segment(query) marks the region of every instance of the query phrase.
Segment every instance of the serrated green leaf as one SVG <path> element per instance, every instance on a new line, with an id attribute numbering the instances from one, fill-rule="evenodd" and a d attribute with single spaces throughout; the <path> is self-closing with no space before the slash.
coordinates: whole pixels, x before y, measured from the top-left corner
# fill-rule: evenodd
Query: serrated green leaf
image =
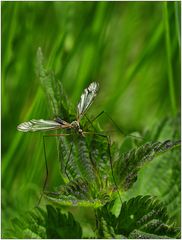
<path id="1" fill-rule="evenodd" d="M 26 208 L 27 209 L 35 204 L 34 195 L 30 189 L 34 188 L 36 197 L 43 180 L 43 173 L 39 163 L 42 158 L 42 149 L 33 136 L 16 135 L 15 126 L 19 121 L 23 121 L 36 117 L 45 117 L 48 109 L 37 87 L 34 74 L 33 60 L 37 46 L 41 43 L 46 55 L 50 57 L 46 69 L 54 69 L 57 77 L 64 81 L 64 84 L 75 104 L 83 89 L 91 80 L 100 79 L 101 87 L 101 97 L 97 99 L 96 108 L 90 109 L 95 112 L 99 111 L 101 106 L 128 132 L 130 128 L 143 130 L 143 126 L 150 126 L 154 119 L 158 121 L 167 114 L 172 115 L 174 107 L 173 102 L 169 96 L 173 93 L 176 104 L 176 109 L 180 109 L 180 53 L 180 2 L 158 3 L 123 2 L 119 3 L 106 2 L 70 3 L 53 1 L 48 3 L 41 2 L 33 3 L 6 2 L 2 3 L 2 17 L 3 21 L 2 28 L 2 43 L 4 47 L 2 51 L 2 105 L 2 115 L 5 128 L 2 147 L 3 161 L 3 211 L 2 222 L 4 226 L 8 226 L 10 217 Z M 180 176 L 179 165 L 165 167 L 174 160 L 174 156 L 170 156 L 167 160 L 160 165 L 156 164 L 147 174 L 151 173 L 156 180 L 152 186 L 152 178 L 142 178 L 144 189 L 151 187 L 152 195 L 163 195 L 169 210 L 174 219 L 178 216 L 179 222 L 180 195 L 179 197 L 180 184 L 178 177 Z M 107 157 L 98 166 L 97 164 L 101 158 L 98 154 L 97 161 L 93 161 L 96 175 L 98 188 L 92 194 L 93 199 L 100 198 L 104 195 L 111 197 L 111 192 L 117 191 L 110 175 L 110 165 Z M 73 154 L 69 166 L 69 179 L 81 177 L 80 172 L 76 172 L 75 155 Z M 52 163 L 49 176 L 54 176 L 54 169 L 55 149 L 48 145 L 47 149 Z M 166 58 L 170 63 L 174 81 L 168 85 L 166 70 Z M 170 40 L 166 49 L 164 42 L 165 30 L 161 15 L 169 28 Z M 66 100 L 58 113 L 66 120 L 73 118 L 67 112 Z M 154 132 L 154 138 L 148 141 L 163 141 L 167 139 L 173 139 L 167 130 L 163 139 L 158 139 L 160 129 Z M 162 15 L 163 4 L 169 13 Z M 107 120 L 101 125 L 110 126 Z M 90 154 L 94 151 L 93 147 L 88 149 Z M 63 95 L 58 91 L 53 94 Z M 53 110 L 56 115 L 58 110 Z M 128 147 L 124 151 L 132 149 Z M 160 171 L 156 171 L 159 165 Z M 155 184 L 162 186 L 157 188 Z M 103 194 L 97 194 L 103 190 Z"/>
<path id="2" fill-rule="evenodd" d="M 61 83 L 59 80 L 55 79 L 55 77 L 54 73 L 47 70 L 44 66 L 44 60 L 42 51 L 40 47 L 39 47 L 37 51 L 37 57 L 36 70 L 37 76 L 41 83 L 47 97 L 50 104 L 51 109 L 53 114 L 53 116 L 59 116 L 69 121 L 69 116 L 68 112 L 69 108 L 68 105 L 68 101 L 65 94 Z"/>
<path id="3" fill-rule="evenodd" d="M 54 198 L 56 205 L 59 201 L 60 204 L 70 206 L 71 202 L 74 206 L 77 205 L 92 206 L 97 207 L 105 203 L 110 200 L 112 193 L 115 194 L 116 188 L 115 184 L 113 181 L 110 161 L 108 151 L 108 144 L 105 138 L 96 135 L 85 137 L 85 138 L 78 136 L 72 135 L 74 136 L 66 140 L 62 138 L 62 145 L 60 145 L 60 151 L 62 155 L 62 158 L 60 162 L 67 183 L 63 185 L 56 189 L 56 191 L 46 193 L 46 198 L 53 202 Z M 71 151 L 67 149 L 71 144 Z M 63 151 L 61 152 L 62 147 L 63 147 Z M 68 143 L 70 139 L 71 143 Z"/>
<path id="4" fill-rule="evenodd" d="M 110 212 L 110 208 L 109 204 L 102 208 L 98 209 L 97 214 L 98 212 L 98 223 L 103 222 L 103 218 L 108 226 L 113 227 L 115 235 L 123 235 L 128 238 L 128 237 L 135 236 L 134 234 L 140 238 L 145 235 L 151 238 L 150 234 L 154 234 L 156 239 L 157 236 L 166 236 L 174 238 L 179 236 L 179 229 L 174 226 L 169 224 L 169 218 L 167 214 L 167 210 L 164 206 L 156 197 L 148 196 L 138 196 L 127 201 L 123 202 L 118 218 Z M 100 231 L 105 231 L 103 226 Z"/>
<path id="5" fill-rule="evenodd" d="M 159 219 L 164 222 L 167 221 L 167 214 L 166 210 L 162 204 L 158 201 L 157 201 L 155 197 L 147 196 L 138 196 L 135 198 L 133 198 L 128 201 L 123 203 L 121 209 L 120 213 L 116 221 L 117 221 L 117 225 L 116 230 L 117 233 L 121 233 L 128 236 L 129 233 L 134 229 L 138 229 L 146 223 L 152 220 L 153 219 Z"/>
<path id="6" fill-rule="evenodd" d="M 139 172 L 139 176 L 137 181 L 129 191 L 125 192 L 125 199 L 129 199 L 138 195 L 153 195 L 158 196 L 160 200 L 162 200 L 167 208 L 169 216 L 170 216 L 171 222 L 175 222 L 177 226 L 180 226 L 181 216 L 180 211 L 181 201 L 180 197 L 181 187 L 181 167 L 180 148 L 178 147 L 166 153 L 161 155 L 154 161 L 147 165 Z M 156 123 L 152 128 L 152 130 L 148 131 L 147 136 L 145 134 L 143 138 L 151 139 L 155 141 L 159 140 L 162 141 L 168 137 L 174 141 L 180 139 L 180 117 L 179 116 L 172 118 L 165 118 L 160 125 L 160 121 L 156 127 Z"/>
<path id="7" fill-rule="evenodd" d="M 61 213 L 59 209 L 56 209 L 49 205 L 47 205 L 47 212 L 41 208 L 37 208 L 22 215 L 18 218 L 12 220 L 12 227 L 4 231 L 3 236 L 5 238 L 11 238 L 18 239 L 16 238 L 29 239 L 33 239 L 62 238 L 81 238 L 82 234 L 82 230 L 80 225 L 74 219 L 71 213 L 68 212 L 68 216 Z M 72 229 L 72 231 L 69 230 Z"/>
<path id="8" fill-rule="evenodd" d="M 67 184 L 60 187 L 59 191 L 55 192 L 49 192 L 45 193 L 45 197 L 47 197 L 47 199 L 57 199 L 57 203 L 59 200 L 61 205 L 61 201 L 65 205 L 70 204 L 70 201 L 74 202 L 74 201 L 76 202 L 80 200 L 84 200 L 84 201 L 88 200 L 89 202 L 90 198 L 89 187 L 87 182 L 83 179 L 81 178 L 77 178 L 71 181 Z M 66 203 L 67 201 L 67 204 Z"/>
<path id="9" fill-rule="evenodd" d="M 81 238 L 82 234 L 82 231 L 80 225 L 74 219 L 71 213 L 68 212 L 68 216 L 67 216 L 64 214 L 60 213 L 60 210 L 56 209 L 49 205 L 47 205 L 47 213 L 48 213 L 46 226 L 47 234 L 47 238 L 71 238 Z M 71 232 L 70 230 L 71 228 Z"/>
<path id="10" fill-rule="evenodd" d="M 58 199 L 54 197 L 46 196 L 46 199 L 51 203 L 56 206 L 61 206 L 84 207 L 90 207 L 97 208 L 103 206 L 103 201 L 99 200 L 100 199 L 90 200 L 79 200 L 76 198 L 72 196 L 66 196 L 68 197 L 64 196 L 60 196 L 59 199 Z"/>
<path id="11" fill-rule="evenodd" d="M 135 230 L 130 233 L 128 238 L 131 239 L 169 239 L 170 237 L 165 236 L 161 236 L 153 234 L 148 234 L 150 233 L 143 232 L 139 230 Z"/>
<path id="12" fill-rule="evenodd" d="M 169 225 L 160 220 L 156 219 L 154 219 L 145 224 L 141 227 L 139 228 L 143 231 L 145 231 L 149 233 L 153 233 L 159 235 L 163 235 L 165 232 L 165 235 L 172 237 L 176 237 L 177 233 L 178 235 L 179 229 L 172 225 Z"/>
<path id="13" fill-rule="evenodd" d="M 112 226 L 109 224 L 107 222 L 103 217 L 101 217 L 98 222 L 97 230 L 97 234 L 99 238 L 105 238 L 107 239 L 116 238 L 116 235 Z"/>
<path id="14" fill-rule="evenodd" d="M 43 238 L 39 235 L 35 233 L 28 228 L 26 230 L 25 228 L 22 232 L 23 238 L 28 239 L 41 239 Z"/>
<path id="15" fill-rule="evenodd" d="M 138 148 L 133 149 L 126 153 L 121 154 L 120 158 L 119 158 L 115 164 L 114 168 L 114 172 L 121 189 L 128 190 L 133 184 L 137 179 L 137 176 L 138 172 L 143 165 L 147 162 L 149 162 L 155 158 L 155 157 L 180 145 L 180 141 L 173 141 L 167 140 L 163 142 L 148 143 L 143 145 Z"/>

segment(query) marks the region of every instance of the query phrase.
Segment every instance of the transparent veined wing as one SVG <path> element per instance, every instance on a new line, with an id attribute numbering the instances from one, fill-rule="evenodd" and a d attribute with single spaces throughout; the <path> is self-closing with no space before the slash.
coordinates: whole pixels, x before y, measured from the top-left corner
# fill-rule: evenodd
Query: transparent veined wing
<path id="1" fill-rule="evenodd" d="M 52 120 L 45 120 L 41 119 L 37 120 L 34 119 L 27 122 L 22 123 L 17 126 L 17 130 L 24 132 L 32 132 L 39 131 L 54 130 L 62 128 L 70 128 L 71 126 L 70 124 L 60 119 Z"/>
<path id="2" fill-rule="evenodd" d="M 89 86 L 89 87 L 84 90 L 84 92 L 81 96 L 80 102 L 78 103 L 77 110 L 77 120 L 80 120 L 81 118 L 88 109 L 92 103 L 97 94 L 99 88 L 99 84 L 96 82 L 92 82 Z"/>

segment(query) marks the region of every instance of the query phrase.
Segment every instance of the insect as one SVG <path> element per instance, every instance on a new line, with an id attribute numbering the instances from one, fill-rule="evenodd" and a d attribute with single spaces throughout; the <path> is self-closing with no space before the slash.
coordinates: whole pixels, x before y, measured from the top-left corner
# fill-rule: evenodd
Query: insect
<path id="1" fill-rule="evenodd" d="M 49 130 L 68 129 L 73 129 L 77 132 L 82 136 L 84 136 L 84 133 L 80 126 L 80 121 L 86 112 L 93 102 L 97 94 L 99 88 L 99 84 L 96 82 L 92 82 L 84 91 L 84 92 L 81 96 L 81 98 L 77 106 L 77 113 L 76 120 L 70 123 L 67 122 L 58 117 L 53 120 L 45 120 L 41 119 L 37 120 L 34 119 L 27 122 L 22 123 L 17 126 L 17 131 L 27 132 L 44 131 Z"/>
<path id="2" fill-rule="evenodd" d="M 77 111 L 76 120 L 75 120 L 70 123 L 67 122 L 58 117 L 57 117 L 53 120 L 46 120 L 42 119 L 36 120 L 34 119 L 27 122 L 22 123 L 17 126 L 17 131 L 27 132 L 45 131 L 49 130 L 70 129 L 74 129 L 80 136 L 85 137 L 85 134 L 92 133 L 83 131 L 81 127 L 80 126 L 80 121 L 83 117 L 93 102 L 98 92 L 99 88 L 99 84 L 96 82 L 92 82 L 84 91 L 79 102 L 77 106 Z M 113 173 L 111 156 L 110 149 L 110 145 L 109 138 L 105 135 L 98 133 L 93 133 L 103 137 L 105 137 L 108 143 L 108 148 L 109 158 L 113 180 L 117 188 L 117 186 L 116 181 L 115 181 Z M 45 160 L 46 168 L 46 177 L 43 188 L 43 192 L 44 192 L 48 176 L 48 169 L 46 157 L 45 144 L 44 140 L 43 139 L 44 147 Z M 53 135 L 57 136 L 61 136 L 69 135 L 71 134 L 51 134 L 47 136 L 51 136 Z M 102 114 L 104 112 L 102 112 L 97 116 L 96 116 L 94 120 Z M 67 167 L 67 165 L 69 161 L 69 157 L 66 164 Z M 70 157 L 71 149 L 70 151 L 69 155 Z M 66 167 L 65 168 L 65 174 L 66 172 Z"/>

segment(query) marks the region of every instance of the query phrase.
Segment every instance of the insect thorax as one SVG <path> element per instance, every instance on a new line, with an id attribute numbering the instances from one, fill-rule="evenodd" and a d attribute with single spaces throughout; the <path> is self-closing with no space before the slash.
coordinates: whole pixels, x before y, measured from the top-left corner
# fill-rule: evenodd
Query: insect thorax
<path id="1" fill-rule="evenodd" d="M 79 134 L 83 135 L 83 133 L 82 129 L 81 129 L 78 121 L 73 121 L 71 124 L 72 128 L 79 132 Z"/>
<path id="2" fill-rule="evenodd" d="M 73 121 L 72 123 L 71 121 L 71 126 L 75 129 L 79 129 L 80 127 L 79 122 L 77 121 Z"/>

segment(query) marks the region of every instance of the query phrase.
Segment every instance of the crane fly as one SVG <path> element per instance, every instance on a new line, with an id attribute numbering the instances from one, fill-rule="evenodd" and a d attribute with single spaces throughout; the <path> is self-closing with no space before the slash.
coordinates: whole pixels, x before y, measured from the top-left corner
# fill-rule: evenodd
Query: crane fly
<path id="1" fill-rule="evenodd" d="M 27 122 L 22 123 L 17 126 L 17 130 L 20 131 L 25 132 L 29 132 L 44 131 L 49 130 L 68 129 L 73 129 L 77 132 L 82 136 L 84 136 L 84 133 L 80 126 L 80 121 L 86 112 L 93 102 L 97 94 L 99 88 L 99 84 L 96 82 L 92 82 L 84 91 L 84 92 L 81 96 L 81 98 L 77 106 L 77 113 L 76 120 L 70 123 L 67 122 L 58 117 L 57 117 L 53 120 L 45 120 L 41 119 L 37 120 L 34 119 Z"/>
<path id="2" fill-rule="evenodd" d="M 57 117 L 53 120 L 46 120 L 42 119 L 36 120 L 34 119 L 27 122 L 22 123 L 17 126 L 17 130 L 23 132 L 27 132 L 46 131 L 50 130 L 69 129 L 74 129 L 80 136 L 85 137 L 85 134 L 91 133 L 94 134 L 91 132 L 84 132 L 80 126 L 80 121 L 93 102 L 98 92 L 99 88 L 99 84 L 96 82 L 92 82 L 88 87 L 84 89 L 84 91 L 81 96 L 80 100 L 77 106 L 77 111 L 76 120 L 75 120 L 70 123 L 67 122 L 58 117 Z M 118 192 L 120 199 L 121 199 L 119 192 L 113 173 L 111 156 L 110 149 L 110 144 L 108 140 L 108 137 L 102 134 L 97 133 L 93 133 L 99 135 L 106 138 L 108 142 L 108 148 L 110 165 L 111 165 L 112 176 Z M 47 173 L 43 188 L 43 192 L 44 190 L 46 185 L 48 174 L 48 168 L 46 160 L 46 155 L 45 153 L 46 171 Z M 70 134 L 51 134 L 47 136 L 61 136 L 70 135 Z M 104 111 L 98 115 L 95 119 L 103 113 Z M 45 152 L 45 143 L 44 145 L 44 154 Z M 40 199 L 39 200 L 39 204 L 42 197 L 42 195 Z"/>

